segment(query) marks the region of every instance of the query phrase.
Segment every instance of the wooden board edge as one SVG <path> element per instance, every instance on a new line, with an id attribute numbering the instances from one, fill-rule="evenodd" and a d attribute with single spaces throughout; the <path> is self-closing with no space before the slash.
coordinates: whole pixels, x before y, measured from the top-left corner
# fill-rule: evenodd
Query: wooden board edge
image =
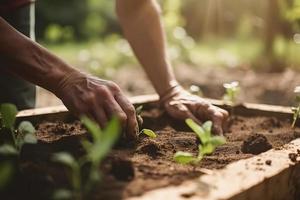
<path id="1" fill-rule="evenodd" d="M 279 113 L 292 114 L 291 109 L 291 107 L 277 106 L 272 105 L 260 104 L 245 103 L 237 106 L 238 107 L 250 110 L 264 111 L 267 112 L 275 112 Z M 63 105 L 48 107 L 32 109 L 21 111 L 18 113 L 17 117 L 21 117 L 32 116 L 50 114 L 62 112 L 68 112 L 67 108 Z M 158 101 L 159 97 L 158 96 L 154 94 L 155 95 L 145 95 L 130 97 L 129 99 L 132 104 L 138 104 L 153 103 Z M 217 106 L 223 107 L 227 106 L 220 100 L 205 98 L 207 100 Z"/>

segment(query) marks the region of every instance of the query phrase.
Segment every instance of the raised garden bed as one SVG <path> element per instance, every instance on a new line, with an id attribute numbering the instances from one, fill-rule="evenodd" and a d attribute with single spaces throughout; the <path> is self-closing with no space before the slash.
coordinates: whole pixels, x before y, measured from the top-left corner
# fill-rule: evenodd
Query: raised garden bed
<path id="1" fill-rule="evenodd" d="M 132 102 L 137 105 L 144 104 L 144 110 L 142 114 L 144 121 L 143 127 L 153 129 L 159 137 L 152 139 L 141 136 L 136 145 L 128 145 L 120 142 L 109 155 L 101 168 L 104 176 L 100 185 L 94 190 L 93 199 L 230 199 L 300 199 L 299 169 L 298 158 L 300 151 L 300 140 L 295 138 L 300 136 L 300 128 L 291 129 L 291 114 L 288 108 L 249 104 L 235 108 L 235 114 L 232 118 L 229 128 L 226 132 L 227 143 L 217 148 L 214 153 L 206 157 L 196 166 L 176 164 L 173 160 L 173 156 L 176 151 L 197 152 L 197 138 L 184 123 L 173 120 L 160 110 L 155 102 L 156 96 L 133 97 Z M 65 150 L 79 156 L 82 152 L 80 146 L 80 138 L 87 137 L 87 133 L 80 123 L 74 119 L 63 107 L 39 109 L 19 113 L 19 120 L 28 119 L 36 125 L 39 144 L 33 147 L 28 147 L 25 153 L 24 170 L 28 179 L 23 191 L 15 195 L 30 199 L 45 199 L 51 196 L 51 191 L 57 188 L 68 186 L 65 170 L 60 166 L 49 161 L 51 154 L 55 152 Z M 216 104 L 224 107 L 222 102 L 211 100 Z"/>

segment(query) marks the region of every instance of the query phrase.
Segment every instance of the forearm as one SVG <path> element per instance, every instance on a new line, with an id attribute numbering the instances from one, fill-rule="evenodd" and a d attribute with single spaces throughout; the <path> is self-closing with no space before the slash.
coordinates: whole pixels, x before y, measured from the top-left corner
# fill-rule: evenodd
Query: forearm
<path id="1" fill-rule="evenodd" d="M 35 84 L 45 88 L 53 92 L 62 78 L 67 74 L 75 70 L 65 63 L 60 59 L 39 45 L 17 31 L 12 27 L 8 24 L 0 16 L 0 56 L 1 70 L 5 70 Z"/>
<path id="2" fill-rule="evenodd" d="M 157 4 L 154 0 L 117 0 L 117 11 L 120 23 L 123 29 L 125 36 L 129 42 L 135 54 L 145 70 L 155 89 L 159 95 L 163 95 L 168 90 L 177 84 L 173 70 L 166 54 L 165 36 L 159 14 L 159 8 Z"/>

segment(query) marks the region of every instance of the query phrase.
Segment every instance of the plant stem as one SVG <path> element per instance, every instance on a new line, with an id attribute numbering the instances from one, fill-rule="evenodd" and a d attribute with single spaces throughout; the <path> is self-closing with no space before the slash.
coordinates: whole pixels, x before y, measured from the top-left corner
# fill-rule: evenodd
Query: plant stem
<path id="1" fill-rule="evenodd" d="M 300 102 L 299 104 L 295 113 L 294 112 L 293 122 L 291 126 L 293 129 L 295 125 L 298 117 L 299 117 L 300 109 Z"/>

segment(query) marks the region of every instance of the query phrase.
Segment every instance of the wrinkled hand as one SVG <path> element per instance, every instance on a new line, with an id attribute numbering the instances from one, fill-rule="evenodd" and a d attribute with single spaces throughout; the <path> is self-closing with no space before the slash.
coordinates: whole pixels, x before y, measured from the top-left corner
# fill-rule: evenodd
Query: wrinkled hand
<path id="1" fill-rule="evenodd" d="M 219 134 L 223 134 L 223 129 L 226 125 L 228 117 L 228 112 L 220 108 L 215 106 L 203 99 L 198 96 L 189 93 L 179 86 L 173 88 L 161 97 L 161 102 L 168 114 L 172 117 L 177 119 L 184 120 L 187 118 L 191 118 L 192 119 L 199 124 L 207 120 L 211 120 L 213 123 L 213 129 L 214 133 Z"/>
<path id="2" fill-rule="evenodd" d="M 59 86 L 55 92 L 55 93 L 63 102 L 68 109 L 77 116 L 85 115 L 93 119 L 99 123 L 102 128 L 106 126 L 107 122 L 114 116 L 118 117 L 121 123 L 123 132 L 125 132 L 128 139 L 136 139 L 138 130 L 138 123 L 137 125 L 135 110 L 133 106 L 121 91 L 119 87 L 114 82 L 100 79 L 86 74 L 81 73 L 76 71 L 66 76 L 59 84 Z"/>

